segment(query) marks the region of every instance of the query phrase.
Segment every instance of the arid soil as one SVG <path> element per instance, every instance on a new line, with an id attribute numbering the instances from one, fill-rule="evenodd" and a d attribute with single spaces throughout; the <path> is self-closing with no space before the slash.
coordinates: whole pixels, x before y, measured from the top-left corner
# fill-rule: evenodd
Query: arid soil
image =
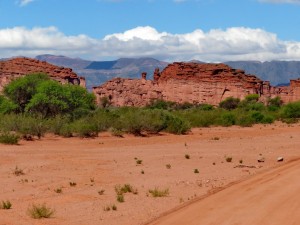
<path id="1" fill-rule="evenodd" d="M 0 210 L 0 225 L 56 225 L 60 224 L 69 225 L 128 225 L 157 224 L 293 224 L 299 220 L 299 183 L 299 161 L 288 162 L 300 158 L 300 124 L 289 125 L 277 123 L 272 125 L 258 125 L 248 128 L 233 127 L 227 128 L 222 127 L 195 129 L 189 134 L 180 136 L 166 134 L 148 137 L 136 137 L 127 135 L 123 138 L 113 137 L 108 133 L 102 133 L 96 139 L 62 138 L 49 135 L 41 140 L 23 141 L 17 146 L 0 145 L 0 201 L 9 200 L 12 204 L 12 210 Z M 32 204 L 44 203 L 56 211 L 52 218 L 39 220 L 30 217 L 28 210 Z M 119 203 L 116 198 L 115 185 L 130 184 L 138 190 L 138 194 L 124 193 L 125 202 Z M 148 190 L 155 188 L 169 190 L 169 196 L 157 198 L 152 197 Z M 117 205 L 117 210 L 104 211 L 104 207 Z M 24 175 L 15 176 L 16 167 L 24 172 Z M 256 159 L 265 157 L 265 162 L 259 164 Z M 279 156 L 284 157 L 284 162 L 276 162 Z M 61 189 L 63 193 L 56 193 L 55 189 Z M 69 182 L 75 182 L 75 186 L 71 187 Z M 225 161 L 232 156 L 232 162 Z M 104 190 L 104 194 L 98 194 L 100 190 Z M 136 162 L 142 160 L 141 165 Z M 195 173 L 196 168 L 200 173 Z M 221 187 L 227 187 L 220 191 Z"/>

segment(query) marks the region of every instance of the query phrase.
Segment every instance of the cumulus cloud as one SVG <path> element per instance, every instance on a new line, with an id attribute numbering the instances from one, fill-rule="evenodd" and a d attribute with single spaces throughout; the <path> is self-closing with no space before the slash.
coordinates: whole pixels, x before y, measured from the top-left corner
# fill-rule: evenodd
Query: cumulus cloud
<path id="1" fill-rule="evenodd" d="M 16 3 L 18 3 L 18 5 L 23 6 L 29 5 L 28 4 L 33 2 L 35 0 L 20 0 Z"/>
<path id="2" fill-rule="evenodd" d="M 273 3 L 281 3 L 285 4 L 283 3 L 294 4 L 300 4 L 300 0 L 259 0 L 260 2 Z"/>
<path id="3" fill-rule="evenodd" d="M 279 40 L 276 34 L 268 32 L 262 29 L 255 29 L 243 27 L 233 27 L 225 30 L 215 29 L 205 32 L 200 29 L 194 30 L 193 32 L 181 34 L 173 34 L 165 32 L 160 32 L 152 27 L 147 26 L 145 27 L 139 27 L 120 33 L 110 34 L 101 39 L 92 38 L 82 34 L 74 36 L 69 36 L 64 34 L 55 27 L 36 28 L 30 29 L 23 27 L 19 27 L 4 29 L 0 30 L 0 58 L 8 57 L 20 55 L 33 57 L 39 54 L 56 54 L 98 60 L 102 60 L 123 57 L 154 57 L 162 60 L 171 61 L 179 60 L 182 61 L 195 59 L 210 62 L 216 62 L 234 60 L 258 60 L 262 61 L 275 60 L 300 60 L 300 42 Z"/>

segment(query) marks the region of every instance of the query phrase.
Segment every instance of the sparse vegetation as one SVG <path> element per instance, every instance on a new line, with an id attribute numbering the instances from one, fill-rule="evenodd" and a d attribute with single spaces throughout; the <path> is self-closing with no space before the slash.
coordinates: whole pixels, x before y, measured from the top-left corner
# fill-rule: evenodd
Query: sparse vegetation
<path id="1" fill-rule="evenodd" d="M 74 187 L 78 184 L 75 182 L 69 182 L 69 185 L 72 187 Z"/>
<path id="2" fill-rule="evenodd" d="M 117 194 L 117 201 L 121 203 L 123 203 L 125 201 L 124 196 L 123 194 Z"/>
<path id="3" fill-rule="evenodd" d="M 230 162 L 228 163 L 232 162 L 232 159 L 234 159 L 230 156 L 225 156 L 225 158 L 226 162 Z"/>
<path id="4" fill-rule="evenodd" d="M 48 218 L 52 217 L 55 211 L 52 209 L 48 207 L 44 204 L 39 204 L 41 205 L 32 205 L 31 208 L 28 209 L 28 213 L 32 218 L 37 219 Z"/>
<path id="5" fill-rule="evenodd" d="M 53 191 L 57 193 L 62 193 L 62 188 L 57 188 Z"/>
<path id="6" fill-rule="evenodd" d="M 104 206 L 103 210 L 106 211 L 111 211 L 109 210 L 117 211 L 117 207 L 114 203 L 113 205 L 110 205 Z"/>
<path id="7" fill-rule="evenodd" d="M 2 133 L 0 133 L 0 143 L 5 144 L 11 145 L 15 145 L 18 144 L 20 137 L 21 136 L 12 133 L 6 132 Z"/>
<path id="8" fill-rule="evenodd" d="M 253 94 L 246 96 L 243 101 L 230 97 L 221 102 L 218 108 L 207 104 L 195 105 L 188 103 L 181 104 L 157 100 L 145 108 L 125 107 L 114 108 L 110 106 L 111 102 L 109 96 L 101 99 L 101 107 L 96 108 L 95 97 L 84 89 L 75 85 L 64 85 L 52 80 L 46 74 L 32 74 L 13 81 L 4 88 L 3 95 L 0 95 L 0 143 L 11 144 L 17 144 L 20 137 L 29 137 L 32 141 L 34 136 L 41 138 L 47 133 L 52 133 L 66 137 L 77 136 L 87 138 L 97 137 L 99 132 L 110 131 L 113 136 L 122 137 L 125 132 L 138 136 L 144 136 L 150 134 L 156 134 L 163 131 L 175 134 L 187 134 L 192 127 L 227 126 L 237 125 L 246 127 L 258 123 L 267 124 L 279 120 L 289 123 L 297 122 L 300 117 L 300 102 L 295 102 L 284 105 L 279 97 L 268 100 L 266 105 L 259 101 L 259 95 Z M 136 162 L 141 165 L 141 160 Z"/>
<path id="9" fill-rule="evenodd" d="M 102 189 L 98 191 L 99 196 L 100 195 L 103 195 L 105 191 L 106 190 Z"/>
<path id="10" fill-rule="evenodd" d="M 153 197 L 167 197 L 169 194 L 169 189 L 164 189 L 160 190 L 159 188 L 155 187 L 155 189 L 150 189 L 149 192 L 152 196 Z"/>
<path id="11" fill-rule="evenodd" d="M 166 164 L 166 168 L 169 169 L 171 169 L 171 164 Z"/>
<path id="12" fill-rule="evenodd" d="M 115 191 L 117 195 L 117 201 L 121 203 L 125 201 L 124 196 L 124 194 L 129 193 L 138 194 L 138 190 L 131 185 L 129 184 L 124 184 L 123 186 L 119 185 L 116 185 L 115 187 Z"/>
<path id="13" fill-rule="evenodd" d="M 136 162 L 137 165 L 141 165 L 143 161 L 144 160 L 137 159 Z"/>
<path id="14" fill-rule="evenodd" d="M 122 185 L 124 186 L 118 185 L 115 186 L 115 191 L 117 194 L 118 195 L 124 195 L 122 194 L 129 193 L 138 194 L 138 193 L 137 189 L 132 186 L 133 185 L 127 184 Z"/>
<path id="15" fill-rule="evenodd" d="M 17 166 L 16 166 L 13 172 L 14 175 L 18 176 L 25 175 L 24 171 L 22 170 L 24 169 L 22 169 Z"/>
<path id="16" fill-rule="evenodd" d="M 2 209 L 6 210 L 11 209 L 12 205 L 12 203 L 11 202 L 7 200 L 8 201 L 2 201 L 0 207 L 0 209 Z"/>

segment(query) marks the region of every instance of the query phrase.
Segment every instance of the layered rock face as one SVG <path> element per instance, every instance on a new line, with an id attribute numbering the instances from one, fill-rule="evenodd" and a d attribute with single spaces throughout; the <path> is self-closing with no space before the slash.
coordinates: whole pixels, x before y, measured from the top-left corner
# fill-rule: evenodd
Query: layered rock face
<path id="1" fill-rule="evenodd" d="M 223 100 L 228 97 L 233 97 L 243 99 L 250 94 L 259 94 L 262 101 L 266 101 L 270 97 L 280 96 L 284 102 L 300 100 L 300 80 L 291 81 L 291 87 L 272 87 L 269 82 L 261 80 L 255 76 L 247 74 L 242 70 L 236 70 L 224 64 L 210 64 L 188 63 L 175 63 L 168 65 L 161 73 L 157 68 L 154 72 L 153 80 L 146 80 L 146 75 L 142 74 L 141 80 L 135 79 L 126 79 L 116 78 L 98 87 L 94 87 L 93 90 L 99 103 L 103 97 L 107 97 L 111 100 L 111 104 L 115 106 L 145 106 L 155 99 L 159 99 L 181 103 L 187 102 L 195 104 L 208 104 L 217 105 Z"/>
<path id="2" fill-rule="evenodd" d="M 2 91 L 3 87 L 13 80 L 13 79 L 33 73 L 45 73 L 49 75 L 53 79 L 58 81 L 63 84 L 68 83 L 79 85 L 85 88 L 85 80 L 83 77 L 79 77 L 71 69 L 62 67 L 58 67 L 53 65 L 46 62 L 28 58 L 15 58 L 5 61 L 0 61 L 0 92 Z"/>

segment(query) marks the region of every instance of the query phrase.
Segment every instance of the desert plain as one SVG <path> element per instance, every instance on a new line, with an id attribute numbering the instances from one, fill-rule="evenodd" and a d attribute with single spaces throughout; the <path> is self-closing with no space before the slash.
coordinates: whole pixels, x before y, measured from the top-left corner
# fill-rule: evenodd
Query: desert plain
<path id="1" fill-rule="evenodd" d="M 73 138 L 64 138 L 52 135 L 48 135 L 40 140 L 28 141 L 21 141 L 19 145 L 0 145 L 0 201 L 10 200 L 12 208 L 8 210 L 0 210 L 0 225 L 62 225 L 140 225 L 149 224 L 154 225 L 199 224 L 265 224 L 299 224 L 300 218 L 300 183 L 299 179 L 300 161 L 300 124 L 286 124 L 278 122 L 271 125 L 255 125 L 251 127 L 224 127 L 196 128 L 186 135 L 173 135 L 163 133 L 159 135 L 142 137 L 126 135 L 122 138 L 113 136 L 109 133 L 100 133 L 99 137 L 91 139 Z M 34 204 L 45 204 L 56 212 L 48 219 L 32 219 L 27 210 Z M 115 186 L 130 184 L 138 193 L 124 193 L 124 202 L 118 202 Z M 166 197 L 153 197 L 149 191 L 155 189 L 169 191 Z M 277 157 L 284 157 L 284 162 L 277 162 Z M 115 205 L 117 210 L 104 210 Z M 14 174 L 17 167 L 23 174 Z M 257 161 L 264 157 L 264 162 Z M 56 193 L 59 188 L 62 193 Z"/>

